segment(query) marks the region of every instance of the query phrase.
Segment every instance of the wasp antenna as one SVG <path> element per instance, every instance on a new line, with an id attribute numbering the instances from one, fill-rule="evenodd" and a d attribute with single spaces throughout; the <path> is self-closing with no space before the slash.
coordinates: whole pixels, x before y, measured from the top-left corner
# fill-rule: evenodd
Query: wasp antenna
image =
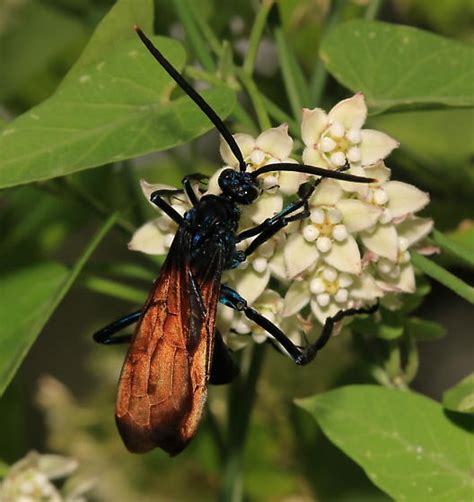
<path id="1" fill-rule="evenodd" d="M 376 179 L 372 178 L 354 175 L 340 171 L 302 164 L 286 163 L 279 163 L 275 164 L 266 165 L 256 170 L 251 173 L 254 178 L 266 173 L 276 171 L 285 171 L 298 172 L 346 181 L 362 183 L 373 183 L 377 181 Z"/>
<path id="2" fill-rule="evenodd" d="M 237 143 L 228 129 L 220 118 L 216 113 L 204 99 L 184 78 L 154 45 L 151 41 L 143 32 L 138 25 L 134 25 L 134 29 L 142 41 L 149 51 L 158 62 L 179 86 L 196 104 L 215 126 L 222 136 L 238 161 L 241 172 L 246 170 L 246 165 L 241 151 Z"/>

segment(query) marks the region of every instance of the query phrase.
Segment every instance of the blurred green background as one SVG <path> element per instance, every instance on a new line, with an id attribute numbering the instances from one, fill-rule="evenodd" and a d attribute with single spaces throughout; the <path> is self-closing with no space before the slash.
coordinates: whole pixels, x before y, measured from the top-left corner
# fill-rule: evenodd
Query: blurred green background
<path id="1" fill-rule="evenodd" d="M 90 336 L 96 329 L 138 306 L 150 283 L 150 259 L 127 250 L 127 233 L 114 230 L 98 249 L 91 264 L 47 324 L 0 403 L 0 458 L 11 464 L 32 449 L 62 453 L 79 459 L 82 474 L 99 480 L 89 499 L 112 501 L 196 501 L 213 499 L 220 483 L 219 457 L 212 440 L 212 424 L 205 421 L 191 447 L 173 460 L 159 450 L 139 457 L 126 452 L 116 431 L 113 416 L 116 383 L 125 348 L 96 346 Z M 349 382 L 360 383 L 371 381 L 366 366 L 351 339 L 342 336 L 335 338 L 313 364 L 300 369 L 271 349 L 267 352 L 245 453 L 244 484 L 250 500 L 281 501 L 381 501 L 389 498 L 372 485 L 361 469 L 314 429 L 314 422 L 291 401 Z M 114 3 L 106 0 L 0 0 L 0 120 L 10 120 L 51 95 L 81 52 L 100 20 Z M 370 122 L 400 140 L 404 148 L 393 156 L 391 165 L 398 179 L 410 182 L 431 193 L 430 213 L 435 219 L 437 227 L 465 244 L 472 245 L 474 232 L 472 225 L 474 188 L 456 173 L 471 170 L 474 159 L 472 109 L 383 115 Z M 0 267 L 2 274 L 51 258 L 71 264 L 99 225 L 95 212 L 86 210 L 81 200 L 39 184 L 4 190 L 0 196 L 0 216 L 2 235 Z M 162 154 L 146 156 L 131 166 L 127 161 L 76 174 L 69 181 L 81 186 L 107 207 L 125 209 L 129 220 L 137 226 L 154 214 L 140 196 L 138 179 L 175 184 L 188 172 L 213 172 L 219 165 L 217 133 L 211 132 L 192 143 Z M 420 369 L 413 388 L 437 399 L 471 369 L 474 346 L 470 333 L 474 315 L 467 302 L 435 283 L 417 316 L 442 323 L 449 336 L 420 346 Z M 428 0 L 393 0 L 381 2 L 377 19 L 417 27 L 468 43 L 473 43 L 474 1 L 433 2 Z M 281 0 L 278 7 L 284 30 L 305 72 L 311 73 L 330 2 L 322 0 Z M 198 0 L 194 1 L 221 39 L 227 39 L 237 54 L 244 54 L 258 2 Z M 267 30 L 256 66 L 256 82 L 273 101 L 289 112 L 290 106 L 283 91 L 275 43 Z M 174 2 L 156 2 L 155 33 L 177 38 L 189 47 Z M 112 277 L 125 263 L 135 271 L 122 281 L 132 288 L 123 293 L 124 298 L 137 297 L 135 302 L 99 294 L 103 285 L 93 279 L 109 267 Z M 226 405 L 226 389 L 210 387 L 210 405 L 216 417 L 222 420 Z M 329 107 L 349 92 L 329 77 L 323 106 Z M 363 17 L 368 2 L 347 1 L 341 13 L 342 20 Z M 441 260 L 462 278 L 472 283 L 473 271 L 464 263 L 446 255 Z"/>

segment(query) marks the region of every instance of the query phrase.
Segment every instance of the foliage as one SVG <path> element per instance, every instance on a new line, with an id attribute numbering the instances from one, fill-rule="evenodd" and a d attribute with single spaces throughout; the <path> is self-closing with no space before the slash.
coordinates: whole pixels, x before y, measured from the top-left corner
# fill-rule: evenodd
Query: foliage
<path id="1" fill-rule="evenodd" d="M 470 38 L 464 21 L 472 10 L 468 2 L 410 2 L 363 2 L 321 2 L 285 0 L 263 0 L 255 12 L 251 4 L 232 1 L 221 5 L 214 0 L 158 2 L 155 18 L 153 1 L 83 2 L 59 0 L 17 2 L 0 1 L 0 168 L 2 239 L 0 267 L 2 290 L 0 310 L 0 395 L 0 425 L 3 431 L 0 476 L 10 480 L 18 469 L 12 465 L 22 457 L 34 377 L 61 367 L 75 395 L 54 380 L 43 381 L 39 397 L 49 432 L 46 447 L 79 460 L 89 475 L 100 471 L 103 481 L 91 488 L 99 500 L 113 500 L 117 493 L 145 501 L 157 494 L 184 500 L 207 500 L 218 492 L 223 499 L 281 500 L 294 494 L 326 500 L 446 500 L 446 493 L 460 501 L 472 494 L 467 453 L 472 446 L 472 375 L 446 391 L 463 374 L 447 375 L 442 405 L 410 389 L 416 382 L 421 344 L 452 340 L 463 333 L 448 332 L 435 316 L 426 316 L 433 280 L 459 296 L 450 306 L 474 303 L 474 292 L 467 280 L 474 264 L 472 137 L 472 46 L 444 35 Z M 393 178 L 414 183 L 432 196 L 424 215 L 436 220 L 426 248 L 442 252 L 435 258 L 413 253 L 412 261 L 417 270 L 417 292 L 400 297 L 396 311 L 385 305 L 373 319 L 357 319 L 330 343 L 314 365 L 300 370 L 262 344 L 241 351 L 242 378 L 228 389 L 212 389 L 208 417 L 197 438 L 183 456 L 170 461 L 160 452 L 132 458 L 120 446 L 112 423 L 113 391 L 123 352 L 96 348 L 92 357 L 74 350 L 73 330 L 90 350 L 89 333 L 119 311 L 137 309 L 162 261 L 125 251 L 128 239 L 152 213 L 140 196 L 139 177 L 176 186 L 183 175 L 198 171 L 213 174 L 217 165 L 217 136 L 194 140 L 211 129 L 211 124 L 147 54 L 131 29 L 136 22 L 150 35 L 154 24 L 158 36 L 153 39 L 178 69 L 197 85 L 221 117 L 230 117 L 232 131 L 254 134 L 286 121 L 293 137 L 299 137 L 300 107 L 332 107 L 338 100 L 363 90 L 369 109 L 369 127 L 384 131 L 402 143 L 394 156 Z M 296 402 L 314 417 L 288 405 L 294 397 L 311 396 Z M 196 493 L 185 493 L 183 477 L 196 485 Z M 37 470 L 41 457 L 31 456 L 26 459 Z M 47 341 L 62 347 L 60 359 Z M 34 437 L 28 449 L 45 443 Z M 297 140 L 294 149 L 301 155 L 304 145 Z M 73 378 L 67 375 L 70 366 L 80 372 Z M 405 25 L 417 24 L 443 35 Z"/>

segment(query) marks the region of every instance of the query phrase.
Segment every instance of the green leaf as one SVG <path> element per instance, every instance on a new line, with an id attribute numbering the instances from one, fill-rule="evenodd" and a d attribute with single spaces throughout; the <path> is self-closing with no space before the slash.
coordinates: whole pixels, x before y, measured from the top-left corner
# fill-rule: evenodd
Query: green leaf
<path id="1" fill-rule="evenodd" d="M 454 386 L 443 393 L 443 404 L 444 408 L 457 412 L 468 413 L 474 413 L 474 373 L 472 373 Z"/>
<path id="2" fill-rule="evenodd" d="M 446 336 L 446 329 L 440 324 L 436 322 L 426 320 L 415 317 L 411 317 L 406 320 L 405 326 L 408 333 L 417 341 L 422 340 L 430 340 L 440 338 Z"/>
<path id="3" fill-rule="evenodd" d="M 401 113 L 389 113 L 369 118 L 369 127 L 381 130 L 396 138 L 400 143 L 400 147 L 414 157 L 429 165 L 431 169 L 435 170 L 444 176 L 448 175 L 450 170 L 446 169 L 447 165 L 452 168 L 452 172 L 455 176 L 464 165 L 468 166 L 470 157 L 474 154 L 474 146 L 472 140 L 472 125 L 474 121 L 474 108 L 464 109 L 447 108 L 442 110 L 423 110 Z"/>
<path id="4" fill-rule="evenodd" d="M 474 288 L 463 281 L 433 261 L 420 254 L 413 251 L 411 254 L 412 262 L 416 267 L 424 272 L 429 276 L 453 291 L 457 294 L 471 303 L 474 303 Z"/>
<path id="5" fill-rule="evenodd" d="M 78 78 L 66 82 L 55 95 L 9 124 L 0 134 L 0 187 L 8 186 L 56 177 L 110 162 L 122 160 L 185 143 L 209 130 L 213 126 L 208 119 L 187 96 L 171 101 L 169 96 L 174 84 L 164 71 L 137 39 L 127 42 L 118 49 L 106 54 L 100 62 L 84 68 Z M 234 104 L 234 93 L 223 86 L 203 93 L 205 98 L 221 117 L 228 115 Z M 177 42 L 164 38 L 154 38 L 156 44 L 178 69 L 182 68 L 185 56 L 183 49 Z"/>
<path id="6" fill-rule="evenodd" d="M 432 108 L 448 106 L 463 107 L 474 105 L 474 95 L 472 83 L 474 76 L 474 68 L 472 64 L 474 57 L 473 48 L 437 35 L 411 27 L 373 21 L 353 20 L 335 27 L 323 41 L 320 54 L 329 72 L 342 84 L 355 92 L 364 91 L 370 111 L 376 113 L 389 109 Z"/>
<path id="7" fill-rule="evenodd" d="M 441 405 L 417 393 L 367 385 L 345 387 L 306 399 L 298 400 L 297 404 L 311 413 L 329 439 L 362 467 L 373 482 L 396 500 L 416 501 L 469 500 L 474 486 L 471 474 L 473 464 L 472 451 L 474 440 L 468 432 L 452 423 L 444 414 Z"/>
<path id="8" fill-rule="evenodd" d="M 7 275 L 2 278 L 2 300 L 0 304 L 0 316 L 2 328 L 0 334 L 0 396 L 1 396 L 34 342 L 46 323 L 70 288 L 92 253 L 114 223 L 117 215 L 112 215 L 101 227 L 94 236 L 74 266 L 70 271 L 59 263 L 45 263 L 21 270 Z"/>
<path id="9" fill-rule="evenodd" d="M 141 0 L 139 3 L 134 0 L 118 0 L 99 24 L 81 55 L 69 72 L 61 85 L 80 76 L 84 68 L 88 67 L 103 60 L 104 54 L 120 46 L 125 40 L 136 39 L 136 34 L 133 29 L 134 24 L 139 24 L 144 31 L 151 33 L 153 28 L 154 10 L 154 5 L 152 0 Z"/>

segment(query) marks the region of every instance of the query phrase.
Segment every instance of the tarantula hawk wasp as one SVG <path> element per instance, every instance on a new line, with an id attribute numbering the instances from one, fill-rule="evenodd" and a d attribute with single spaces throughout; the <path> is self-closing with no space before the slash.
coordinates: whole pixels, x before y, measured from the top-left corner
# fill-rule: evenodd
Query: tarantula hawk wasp
<path id="1" fill-rule="evenodd" d="M 195 435 L 206 399 L 208 383 L 228 383 L 237 375 L 238 369 L 220 335 L 215 329 L 216 310 L 218 302 L 243 313 L 250 319 L 265 329 L 293 360 L 296 364 L 303 365 L 311 361 L 329 339 L 335 323 L 345 317 L 360 313 L 371 313 L 374 309 L 348 309 L 328 318 L 318 339 L 304 348 L 297 347 L 281 330 L 248 304 L 236 291 L 220 283 L 223 270 L 237 267 L 261 245 L 289 223 L 309 216 L 308 198 L 314 188 L 300 189 L 299 199 L 253 228 L 237 233 L 240 214 L 239 206 L 252 204 L 262 192 L 257 178 L 265 173 L 276 171 L 291 171 L 355 182 L 368 183 L 371 179 L 312 166 L 284 163 L 268 165 L 249 172 L 238 144 L 220 118 L 136 25 L 135 30 L 143 43 L 156 60 L 211 121 L 222 136 L 239 162 L 239 170 L 224 169 L 218 179 L 221 195 L 204 195 L 199 199 L 193 189 L 193 182 L 200 179 L 200 175 L 186 176 L 183 180 L 184 190 L 193 207 L 182 216 L 164 199 L 171 194 L 169 190 L 156 190 L 149 199 L 179 225 L 168 254 L 143 308 L 116 321 L 94 334 L 95 341 L 106 344 L 131 342 L 120 376 L 115 416 L 119 431 L 128 450 L 139 453 L 159 446 L 171 455 L 179 453 Z M 114 335 L 121 329 L 138 321 L 134 335 Z M 255 237 L 245 250 L 237 250 L 236 244 L 251 237 Z"/>

